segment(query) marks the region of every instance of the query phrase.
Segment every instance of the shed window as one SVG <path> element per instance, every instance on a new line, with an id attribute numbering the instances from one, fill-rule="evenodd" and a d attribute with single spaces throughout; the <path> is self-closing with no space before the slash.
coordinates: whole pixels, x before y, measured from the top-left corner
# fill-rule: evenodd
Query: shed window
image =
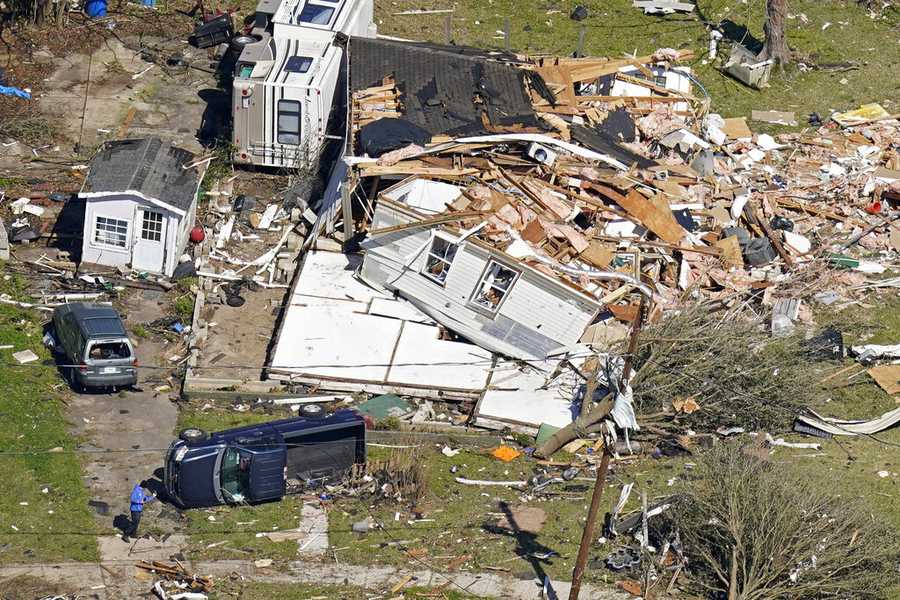
<path id="1" fill-rule="evenodd" d="M 473 303 L 492 312 L 496 312 L 505 297 L 518 277 L 519 273 L 492 260 L 490 261 L 472 298 Z"/>
<path id="2" fill-rule="evenodd" d="M 285 68 L 286 71 L 292 73 L 307 73 L 311 66 L 313 60 L 311 57 L 301 56 L 291 56 L 287 61 Z"/>
<path id="3" fill-rule="evenodd" d="M 300 102 L 291 100 L 280 100 L 278 103 L 278 126 L 277 139 L 278 143 L 296 145 L 300 144 L 300 133 L 301 115 Z"/>
<path id="4" fill-rule="evenodd" d="M 302 23 L 306 23 L 318 25 L 323 25 L 328 26 L 335 11 L 334 7 L 325 6 L 317 4 L 307 3 L 302 10 L 298 19 Z"/>
<path id="5" fill-rule="evenodd" d="M 432 239 L 426 258 L 425 264 L 422 274 L 439 284 L 444 285 L 447 276 L 458 248 L 457 245 L 437 236 Z"/>
<path id="6" fill-rule="evenodd" d="M 94 241 L 102 244 L 124 248 L 127 247 L 128 221 L 99 216 L 97 216 L 94 237 Z"/>
<path id="7" fill-rule="evenodd" d="M 154 211 L 145 211 L 143 213 L 141 233 L 141 238 L 145 240 L 158 242 L 161 241 L 162 233 L 163 217 L 162 213 Z"/>

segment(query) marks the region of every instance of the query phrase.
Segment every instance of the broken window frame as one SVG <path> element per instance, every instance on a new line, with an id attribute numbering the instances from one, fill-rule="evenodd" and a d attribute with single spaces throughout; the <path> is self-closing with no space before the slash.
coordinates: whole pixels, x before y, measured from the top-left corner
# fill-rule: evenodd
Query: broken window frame
<path id="1" fill-rule="evenodd" d="M 301 141 L 302 127 L 302 112 L 300 100 L 283 99 L 278 101 L 277 126 L 277 143 L 287 145 L 299 145 Z M 282 124 L 282 119 L 285 117 L 296 118 L 296 130 L 285 128 Z M 286 136 L 290 136 L 291 140 L 296 139 L 296 141 L 283 141 Z"/>
<path id="2" fill-rule="evenodd" d="M 491 315 L 496 315 L 500 308 L 521 275 L 521 271 L 511 267 L 497 260 L 489 259 L 469 300 L 470 305 Z M 502 271 L 509 271 L 512 275 L 505 287 L 495 284 L 498 274 Z M 492 304 L 487 298 L 487 294 L 492 291 L 500 294 L 496 304 Z"/>
<path id="3" fill-rule="evenodd" d="M 94 234 L 92 239 L 95 244 L 113 248 L 124 249 L 128 248 L 129 221 L 100 215 L 96 215 L 94 222 Z"/>
<path id="4" fill-rule="evenodd" d="M 446 285 L 446 280 L 456 255 L 459 249 L 459 245 L 452 238 L 435 233 L 432 237 L 427 248 L 424 262 L 420 272 L 424 276 L 433 282 L 443 287 Z M 434 251 L 437 243 L 444 244 L 443 253 Z M 437 265 L 446 265 L 439 273 L 435 273 L 431 270 Z"/>

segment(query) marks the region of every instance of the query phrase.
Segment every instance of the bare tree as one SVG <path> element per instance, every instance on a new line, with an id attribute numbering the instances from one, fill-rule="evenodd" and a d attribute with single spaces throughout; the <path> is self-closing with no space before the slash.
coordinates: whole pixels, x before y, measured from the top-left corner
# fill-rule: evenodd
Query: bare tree
<path id="1" fill-rule="evenodd" d="M 895 531 L 854 498 L 840 496 L 831 491 L 826 482 L 800 474 L 790 467 L 775 464 L 758 457 L 756 449 L 723 443 L 703 456 L 694 472 L 698 478 L 684 484 L 680 498 L 671 514 L 669 523 L 680 532 L 687 558 L 690 578 L 697 591 L 708 596 L 726 596 L 730 600 L 812 600 L 827 597 L 858 599 L 879 597 L 900 581 L 896 565 L 900 550 Z"/>
<path id="2" fill-rule="evenodd" d="M 790 62 L 791 54 L 786 42 L 785 31 L 785 22 L 788 9 L 787 0 L 766 0 L 766 21 L 764 25 L 765 43 L 762 53 L 762 59 L 774 59 L 777 64 L 784 64 Z"/>

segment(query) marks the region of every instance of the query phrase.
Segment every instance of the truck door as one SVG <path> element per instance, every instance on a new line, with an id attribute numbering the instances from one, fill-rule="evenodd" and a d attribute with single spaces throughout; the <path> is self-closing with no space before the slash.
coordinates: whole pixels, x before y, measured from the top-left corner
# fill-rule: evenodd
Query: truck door
<path id="1" fill-rule="evenodd" d="M 252 456 L 250 466 L 250 474 L 249 478 L 250 496 L 254 502 L 277 499 L 283 497 L 285 493 L 285 480 L 286 452 L 283 444 L 251 450 Z"/>

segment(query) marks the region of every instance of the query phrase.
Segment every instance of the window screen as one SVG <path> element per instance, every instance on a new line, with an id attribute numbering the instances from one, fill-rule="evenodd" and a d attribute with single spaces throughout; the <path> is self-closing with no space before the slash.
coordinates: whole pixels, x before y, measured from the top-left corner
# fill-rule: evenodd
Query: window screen
<path id="1" fill-rule="evenodd" d="M 143 211 L 141 234 L 141 238 L 145 240 L 158 242 L 161 241 L 163 218 L 162 213 L 154 211 Z"/>
<path id="2" fill-rule="evenodd" d="M 327 26 L 330 22 L 335 9 L 331 7 L 308 3 L 302 10 L 299 16 L 299 22 Z"/>
<path id="3" fill-rule="evenodd" d="M 429 248 L 424 267 L 423 272 L 425 276 L 442 285 L 444 284 L 457 250 L 457 245 L 450 242 L 439 237 L 434 237 Z"/>
<path id="4" fill-rule="evenodd" d="M 124 248 L 127 247 L 127 241 L 128 225 L 127 221 L 98 216 L 96 222 L 94 241 L 98 243 Z"/>
<path id="5" fill-rule="evenodd" d="M 492 312 L 496 312 L 505 296 L 509 291 L 518 275 L 517 272 L 494 261 L 490 261 L 479 284 L 474 293 L 472 299 L 473 303 Z"/>
<path id="6" fill-rule="evenodd" d="M 311 57 L 299 56 L 291 56 L 287 61 L 285 68 L 286 72 L 297 73 L 305 73 L 309 71 L 313 59 Z"/>
<path id="7" fill-rule="evenodd" d="M 298 145 L 300 142 L 300 136 L 301 132 L 300 125 L 300 101 L 282 100 L 278 102 L 278 124 L 277 141 L 281 144 L 287 144 Z"/>

